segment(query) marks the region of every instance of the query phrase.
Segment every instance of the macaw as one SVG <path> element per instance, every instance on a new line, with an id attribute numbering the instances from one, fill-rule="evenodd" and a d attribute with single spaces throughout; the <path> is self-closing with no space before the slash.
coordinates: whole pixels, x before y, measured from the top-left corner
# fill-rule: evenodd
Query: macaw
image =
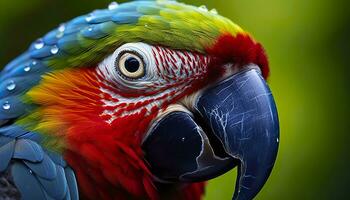
<path id="1" fill-rule="evenodd" d="M 0 75 L 0 163 L 1 181 L 0 198 L 45 199 L 64 200 L 75 199 L 171 199 L 198 200 L 203 198 L 205 182 L 239 166 L 233 199 L 246 200 L 254 198 L 266 182 L 274 164 L 277 153 L 279 140 L 279 123 L 274 99 L 266 82 L 269 72 L 267 56 L 262 46 L 252 36 L 230 20 L 218 14 L 215 9 L 209 11 L 205 6 L 196 7 L 174 1 L 158 0 L 154 1 L 136 1 L 120 4 L 112 2 L 107 9 L 97 10 L 60 25 L 55 29 L 31 44 L 28 50 L 4 67 Z"/>

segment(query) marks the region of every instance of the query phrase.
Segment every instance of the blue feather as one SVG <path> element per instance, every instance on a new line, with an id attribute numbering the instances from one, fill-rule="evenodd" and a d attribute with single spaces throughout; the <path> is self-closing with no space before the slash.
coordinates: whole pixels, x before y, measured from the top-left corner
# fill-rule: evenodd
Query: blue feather
<path id="1" fill-rule="evenodd" d="M 3 146 L 0 147 L 0 156 L 1 160 L 0 165 L 0 172 L 2 172 L 6 170 L 7 169 L 13 155 L 15 147 L 15 140 L 13 140 Z"/>
<path id="2" fill-rule="evenodd" d="M 75 25 L 82 25 L 86 26 L 88 24 L 86 18 L 89 16 L 87 15 L 82 15 L 84 16 L 80 16 L 75 18 L 69 22 L 70 24 Z"/>
<path id="3" fill-rule="evenodd" d="M 15 139 L 13 138 L 8 137 L 0 136 L 0 147 L 4 146 L 5 145 Z"/>
<path id="4" fill-rule="evenodd" d="M 65 173 L 68 185 L 69 186 L 70 196 L 72 200 L 77 200 L 79 199 L 78 188 L 75 175 L 73 171 L 70 167 L 66 167 L 65 169 Z"/>
<path id="5" fill-rule="evenodd" d="M 132 12 L 136 12 L 138 8 L 138 7 L 143 6 L 151 5 L 155 5 L 155 3 L 142 1 L 140 1 L 136 3 L 131 2 L 125 3 L 124 3 L 120 5 L 114 10 L 113 9 L 114 13 L 121 13 Z"/>
<path id="6" fill-rule="evenodd" d="M 12 138 L 16 138 L 21 136 L 27 133 L 28 131 L 16 125 L 12 125 L 8 126 L 0 127 L 0 136 L 4 136 Z"/>
<path id="7" fill-rule="evenodd" d="M 35 74 L 39 76 L 44 73 L 48 72 L 52 69 L 50 69 L 43 63 L 37 60 L 33 60 L 31 59 L 26 62 L 14 67 L 2 76 L 0 76 L 0 81 L 2 82 L 7 79 L 10 78 L 17 77 L 21 77 L 30 75 Z"/>
<path id="8" fill-rule="evenodd" d="M 82 36 L 83 36 L 90 39 L 99 39 L 108 35 L 107 33 L 102 32 L 100 26 L 98 25 L 90 25 L 90 26 L 85 28 L 82 30 L 81 31 Z"/>
<path id="9" fill-rule="evenodd" d="M 44 43 L 47 45 L 54 45 L 56 44 L 58 39 L 59 39 L 60 33 L 56 28 L 55 30 L 53 30 L 46 34 L 43 38 Z"/>
<path id="10" fill-rule="evenodd" d="M 64 51 L 68 53 L 74 54 L 75 53 L 82 51 L 82 48 L 80 44 L 76 34 L 73 34 L 65 36 L 58 41 L 58 47 Z"/>
<path id="11" fill-rule="evenodd" d="M 38 49 L 32 49 L 30 52 L 30 56 L 33 58 L 38 59 L 42 59 L 46 57 L 48 57 L 52 55 L 51 50 L 53 47 L 54 46 L 44 45 L 42 48 Z"/>
<path id="12" fill-rule="evenodd" d="M 66 196 L 67 190 L 67 184 L 64 169 L 60 166 L 56 166 L 56 172 L 57 176 L 53 179 L 50 179 L 50 180 L 39 177 L 37 177 L 39 181 L 48 195 L 54 199 L 62 199 Z"/>
<path id="13" fill-rule="evenodd" d="M 64 200 L 71 200 L 71 198 L 69 188 L 67 188 L 67 192 L 65 197 Z"/>
<path id="14" fill-rule="evenodd" d="M 63 167 L 67 167 L 67 164 L 63 158 L 62 155 L 59 154 L 55 152 L 51 151 L 46 151 L 47 154 L 52 160 L 55 164 Z"/>
<path id="15" fill-rule="evenodd" d="M 41 135 L 35 132 L 28 132 L 18 137 L 18 139 L 29 139 L 35 142 L 40 143 L 41 143 L 42 139 Z"/>
<path id="16" fill-rule="evenodd" d="M 116 30 L 114 29 L 116 29 L 118 25 L 113 22 L 109 21 L 109 22 L 102 23 L 98 25 L 97 25 L 100 31 L 104 33 L 109 34 L 114 31 Z"/>
<path id="17" fill-rule="evenodd" d="M 23 161 L 37 176 L 50 180 L 56 178 L 57 174 L 55 163 L 45 154 L 44 153 L 44 157 L 41 163 L 35 163 L 28 161 Z"/>
<path id="18" fill-rule="evenodd" d="M 25 113 L 26 107 L 21 101 L 19 96 L 12 96 L 1 99 L 0 100 L 0 120 L 17 118 Z"/>
<path id="19" fill-rule="evenodd" d="M 44 192 L 45 196 L 44 200 L 58 200 L 51 197 L 45 192 L 44 188 L 42 188 Z"/>
<path id="20" fill-rule="evenodd" d="M 0 85 L 0 98 L 5 98 L 3 97 L 11 96 L 15 95 L 22 94 L 32 87 L 39 83 L 39 82 L 41 79 L 41 78 L 40 74 L 33 74 L 33 75 L 25 77 L 18 77 L 10 78 L 6 80 L 3 80 L 1 84 Z"/>
<path id="21" fill-rule="evenodd" d="M 118 24 L 134 24 L 138 22 L 138 20 L 141 16 L 141 14 L 136 12 L 127 12 L 125 13 L 118 13 L 112 16 L 112 21 Z"/>
<path id="22" fill-rule="evenodd" d="M 44 157 L 44 153 L 42 148 L 37 143 L 27 139 L 21 139 L 17 140 L 14 153 L 13 158 L 27 160 L 27 161 L 36 162 L 40 162 L 42 161 Z"/>
<path id="23" fill-rule="evenodd" d="M 65 26 L 64 35 L 61 37 L 64 37 L 68 35 L 75 34 L 81 30 L 82 28 L 86 27 L 85 25 L 77 24 L 68 23 L 63 26 Z"/>
<path id="24" fill-rule="evenodd" d="M 102 23 L 108 21 L 112 20 L 111 19 L 111 15 L 110 12 L 104 10 L 104 11 L 99 10 L 101 11 L 96 11 L 88 15 L 86 19 L 89 24 L 97 24 Z"/>
<path id="25" fill-rule="evenodd" d="M 45 196 L 44 192 L 41 185 L 37 179 L 35 177 L 31 170 L 22 163 L 17 161 L 12 166 L 11 172 L 16 186 L 20 190 L 22 198 L 24 200 L 46 199 Z"/>
<path id="26" fill-rule="evenodd" d="M 16 58 L 16 59 L 13 60 L 9 63 L 3 68 L 2 74 L 4 74 L 8 71 L 24 62 L 28 60 L 29 58 L 30 60 L 30 56 L 28 52 L 26 52 L 24 53 Z"/>

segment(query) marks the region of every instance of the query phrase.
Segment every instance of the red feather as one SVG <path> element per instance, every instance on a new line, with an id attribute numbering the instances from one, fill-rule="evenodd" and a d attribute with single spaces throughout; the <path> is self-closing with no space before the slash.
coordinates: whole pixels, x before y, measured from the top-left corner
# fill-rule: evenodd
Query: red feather
<path id="1" fill-rule="evenodd" d="M 33 100 L 42 106 L 43 113 L 47 115 L 45 120 L 62 121 L 65 126 L 57 130 L 65 141 L 64 154 L 66 160 L 76 173 L 82 199 L 149 199 L 153 200 L 164 199 L 162 194 L 166 193 L 161 186 L 156 185 L 152 175 L 143 159 L 144 155 L 140 145 L 145 134 L 152 121 L 157 115 L 159 111 L 176 102 L 185 96 L 200 89 L 219 78 L 223 72 L 221 59 L 228 62 L 233 58 L 236 62 L 243 63 L 260 58 L 253 53 L 244 54 L 234 50 L 231 45 L 241 46 L 241 51 L 254 45 L 258 47 L 252 52 L 256 52 L 259 46 L 250 39 L 246 38 L 224 36 L 216 42 L 218 47 L 222 43 L 227 44 L 228 50 L 213 46 L 212 52 L 222 56 L 217 60 L 211 60 L 203 55 L 177 52 L 168 53 L 168 62 L 172 62 L 171 55 L 177 55 L 184 60 L 183 66 L 187 70 L 179 69 L 181 74 L 187 74 L 183 80 L 173 80 L 174 76 L 160 73 L 168 84 L 153 88 L 146 93 L 124 93 L 110 82 L 99 82 L 99 80 L 107 80 L 97 72 L 96 68 L 83 68 L 60 71 L 49 77 L 45 77 L 40 89 L 40 94 L 46 97 L 39 96 Z M 204 192 L 204 183 L 194 183 L 172 188 L 175 192 L 172 198 L 186 200 L 200 200 Z M 150 97 L 145 99 L 140 98 L 139 101 L 122 102 L 105 90 L 125 98 L 140 95 Z M 106 99 L 114 103 L 105 105 Z M 172 87 L 168 93 L 163 92 Z M 163 102 L 158 104 L 150 104 L 155 102 Z M 169 71 L 170 75 L 176 72 Z M 55 116 L 51 113 L 60 113 Z M 159 94 L 157 97 L 152 94 Z"/>
<path id="2" fill-rule="evenodd" d="M 251 63 L 257 64 L 260 68 L 262 72 L 263 77 L 267 80 L 269 73 L 269 68 L 268 59 L 264 49 L 261 44 L 255 41 L 252 37 L 245 33 L 238 33 L 235 37 L 231 34 L 227 33 L 228 34 L 222 34 L 217 40 L 213 46 L 207 48 L 207 52 L 212 55 L 220 59 L 224 63 L 231 62 L 243 65 Z"/>

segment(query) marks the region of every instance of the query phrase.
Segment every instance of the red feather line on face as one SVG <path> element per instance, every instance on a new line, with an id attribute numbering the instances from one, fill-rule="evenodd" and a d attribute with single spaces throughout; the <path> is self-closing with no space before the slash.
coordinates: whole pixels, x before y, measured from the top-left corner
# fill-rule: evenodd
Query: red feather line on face
<path id="1" fill-rule="evenodd" d="M 167 106 L 175 102 L 196 90 L 200 86 L 204 86 L 203 81 L 207 75 L 208 68 L 210 64 L 210 59 L 204 55 L 196 53 L 176 51 L 164 48 L 165 47 L 152 47 L 151 52 L 154 59 L 154 68 L 149 67 L 147 70 L 154 69 L 155 79 L 153 76 L 152 81 L 144 81 L 141 88 L 129 88 L 126 90 L 122 83 L 119 83 L 113 79 L 109 78 L 108 66 L 102 65 L 98 70 L 98 76 L 101 83 L 101 90 L 108 99 L 104 99 L 104 111 L 101 116 L 110 124 L 117 123 L 119 118 L 128 115 L 140 112 L 145 109 L 147 114 L 148 113 L 158 112 L 167 108 Z M 142 82 L 142 80 L 133 80 L 136 82 Z"/>

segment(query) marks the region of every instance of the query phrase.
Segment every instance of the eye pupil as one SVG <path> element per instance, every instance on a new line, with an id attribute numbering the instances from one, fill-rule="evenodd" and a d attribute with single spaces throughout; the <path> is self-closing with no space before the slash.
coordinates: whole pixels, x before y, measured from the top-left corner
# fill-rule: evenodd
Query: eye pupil
<path id="1" fill-rule="evenodd" d="M 130 57 L 126 59 L 125 62 L 125 68 L 128 72 L 133 73 L 139 70 L 140 66 L 140 62 L 135 58 L 134 57 Z"/>
<path id="2" fill-rule="evenodd" d="M 137 79 L 143 77 L 145 74 L 145 66 L 143 57 L 140 54 L 126 51 L 127 52 L 124 52 L 120 53 L 116 60 L 116 65 L 118 74 L 119 72 L 123 77 L 121 78 Z"/>

